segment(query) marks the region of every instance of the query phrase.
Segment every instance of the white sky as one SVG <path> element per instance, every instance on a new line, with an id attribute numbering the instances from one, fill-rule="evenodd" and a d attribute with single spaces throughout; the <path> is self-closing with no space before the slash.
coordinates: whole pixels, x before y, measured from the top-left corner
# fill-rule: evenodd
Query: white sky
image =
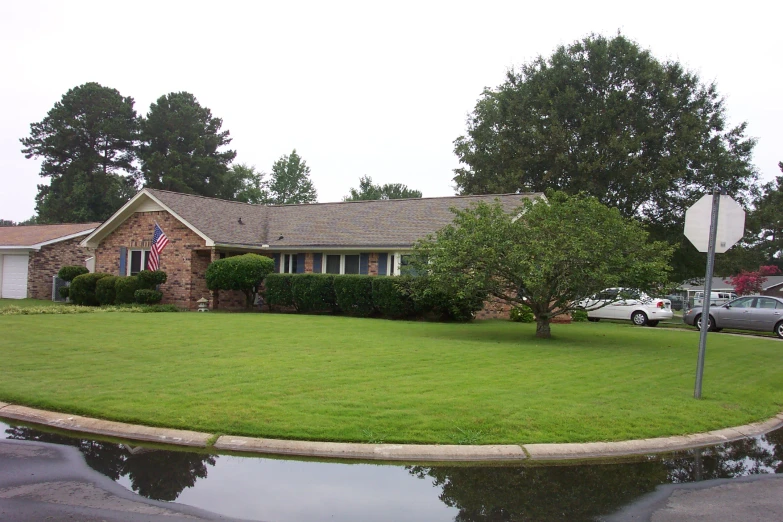
<path id="1" fill-rule="evenodd" d="M 780 1 L 713 2 L 600 2 L 456 2 L 279 2 L 68 1 L 57 2 L 4 0 L 0 5 L 0 175 L 0 219 L 23 220 L 33 215 L 40 162 L 23 158 L 19 139 L 28 135 L 30 123 L 40 121 L 68 89 L 92 80 L 135 99 L 137 112 L 145 115 L 151 102 L 170 91 L 188 91 L 225 122 L 239 161 L 269 172 L 273 161 L 295 148 L 309 166 L 320 201 L 340 201 L 365 173 L 377 183 L 404 183 L 428 196 L 454 195 L 452 170 L 459 165 L 451 142 L 465 132 L 465 121 L 484 88 L 500 85 L 507 70 L 594 32 L 611 36 L 619 30 L 661 59 L 676 59 L 707 81 L 715 81 L 726 100 L 730 124 L 748 121 L 748 135 L 758 138 L 754 162 L 765 181 L 780 174 L 777 163 L 783 159 L 783 108 L 781 98 L 783 41 L 780 28 L 783 6 Z"/>

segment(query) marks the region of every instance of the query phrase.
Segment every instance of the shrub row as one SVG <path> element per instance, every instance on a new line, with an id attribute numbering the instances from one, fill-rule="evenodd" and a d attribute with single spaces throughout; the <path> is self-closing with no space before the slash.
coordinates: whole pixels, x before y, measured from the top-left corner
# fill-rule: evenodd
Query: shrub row
<path id="1" fill-rule="evenodd" d="M 120 277 L 102 273 L 87 273 L 75 276 L 72 281 L 66 296 L 70 297 L 71 301 L 77 305 L 88 306 L 101 306 L 131 304 L 158 304 L 162 299 L 162 293 L 156 290 L 156 286 L 166 282 L 168 276 L 162 271 L 148 271 L 144 270 L 135 276 Z M 64 269 L 74 267 L 63 267 L 60 272 Z"/>
<path id="2" fill-rule="evenodd" d="M 265 282 L 265 300 L 271 309 L 290 308 L 303 313 L 339 313 L 360 317 L 378 316 L 396 319 L 415 318 L 461 321 L 471 320 L 474 312 L 483 308 L 484 296 L 462 298 L 435 292 L 416 292 L 415 295 L 427 295 L 415 299 L 411 290 L 413 284 L 419 287 L 426 283 L 423 278 L 355 275 L 305 274 L 273 274 L 267 275 Z"/>

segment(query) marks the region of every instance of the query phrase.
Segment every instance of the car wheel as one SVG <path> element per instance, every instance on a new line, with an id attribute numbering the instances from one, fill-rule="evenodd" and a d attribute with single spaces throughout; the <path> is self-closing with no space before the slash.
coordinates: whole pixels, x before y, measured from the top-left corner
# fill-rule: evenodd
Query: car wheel
<path id="1" fill-rule="evenodd" d="M 600 320 L 600 318 L 588 317 L 588 321 L 591 322 L 599 322 Z"/>
<path id="2" fill-rule="evenodd" d="M 637 311 L 632 314 L 631 319 L 634 324 L 638 326 L 643 326 L 647 323 L 648 319 L 646 313 L 639 311 Z"/>
<path id="3" fill-rule="evenodd" d="M 707 323 L 707 327 L 708 331 L 714 331 L 716 330 L 713 318 L 709 315 Z M 701 315 L 698 315 L 695 320 L 695 324 L 696 328 L 700 330 L 701 328 Z"/>
<path id="4" fill-rule="evenodd" d="M 779 338 L 783 338 L 783 321 L 779 321 L 775 326 L 774 330 L 776 334 Z"/>
<path id="5" fill-rule="evenodd" d="M 647 322 L 647 326 L 654 327 L 658 325 L 659 323 L 658 319 L 653 321 L 649 321 Z"/>

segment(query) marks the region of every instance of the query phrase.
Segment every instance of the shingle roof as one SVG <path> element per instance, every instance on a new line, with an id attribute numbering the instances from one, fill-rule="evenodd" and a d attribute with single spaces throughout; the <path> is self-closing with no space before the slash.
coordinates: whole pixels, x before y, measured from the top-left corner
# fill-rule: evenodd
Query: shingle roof
<path id="1" fill-rule="evenodd" d="M 97 227 L 101 223 L 83 223 L 79 224 L 31 225 L 0 227 L 0 247 L 26 247 L 70 236 L 84 232 L 88 232 Z"/>
<path id="2" fill-rule="evenodd" d="M 151 189 L 147 191 L 216 243 L 259 246 L 266 243 L 272 248 L 313 247 L 325 248 L 354 247 L 397 247 L 410 246 L 428 234 L 435 232 L 453 221 L 452 207 L 464 209 L 479 201 L 492 202 L 497 199 L 508 212 L 520 206 L 525 199 L 540 197 L 538 193 L 427 198 L 271 206 L 253 205 Z"/>

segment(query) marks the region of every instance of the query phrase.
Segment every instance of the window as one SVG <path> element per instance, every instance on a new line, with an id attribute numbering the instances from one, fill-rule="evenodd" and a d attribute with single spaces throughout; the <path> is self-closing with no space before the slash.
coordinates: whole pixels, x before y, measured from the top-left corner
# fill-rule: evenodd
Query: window
<path id="1" fill-rule="evenodd" d="M 756 298 L 748 297 L 749 298 L 744 298 L 736 300 L 731 303 L 731 306 L 737 308 L 749 308 L 753 307 L 753 304 Z"/>
<path id="2" fill-rule="evenodd" d="M 140 271 L 145 269 L 150 252 L 149 250 L 141 249 L 135 249 L 129 251 L 129 276 L 137 275 Z"/>
<path id="3" fill-rule="evenodd" d="M 281 273 L 290 273 L 294 274 L 298 272 L 297 262 L 298 254 L 284 254 L 283 257 L 281 267 Z"/>
<path id="4" fill-rule="evenodd" d="M 322 273 L 339 275 L 342 274 L 360 274 L 360 254 L 324 254 L 325 261 L 322 267 Z"/>
<path id="5" fill-rule="evenodd" d="M 341 255 L 326 255 L 325 273 L 330 274 L 341 274 Z"/>
<path id="6" fill-rule="evenodd" d="M 775 309 L 778 303 L 776 300 L 768 298 L 757 298 L 757 303 L 755 307 L 765 309 Z"/>
<path id="7" fill-rule="evenodd" d="M 344 255 L 344 265 L 343 274 L 359 274 L 360 260 L 360 255 Z"/>
<path id="8" fill-rule="evenodd" d="M 388 275 L 396 275 L 395 269 L 395 265 L 396 255 L 390 252 L 389 257 L 389 268 Z"/>

